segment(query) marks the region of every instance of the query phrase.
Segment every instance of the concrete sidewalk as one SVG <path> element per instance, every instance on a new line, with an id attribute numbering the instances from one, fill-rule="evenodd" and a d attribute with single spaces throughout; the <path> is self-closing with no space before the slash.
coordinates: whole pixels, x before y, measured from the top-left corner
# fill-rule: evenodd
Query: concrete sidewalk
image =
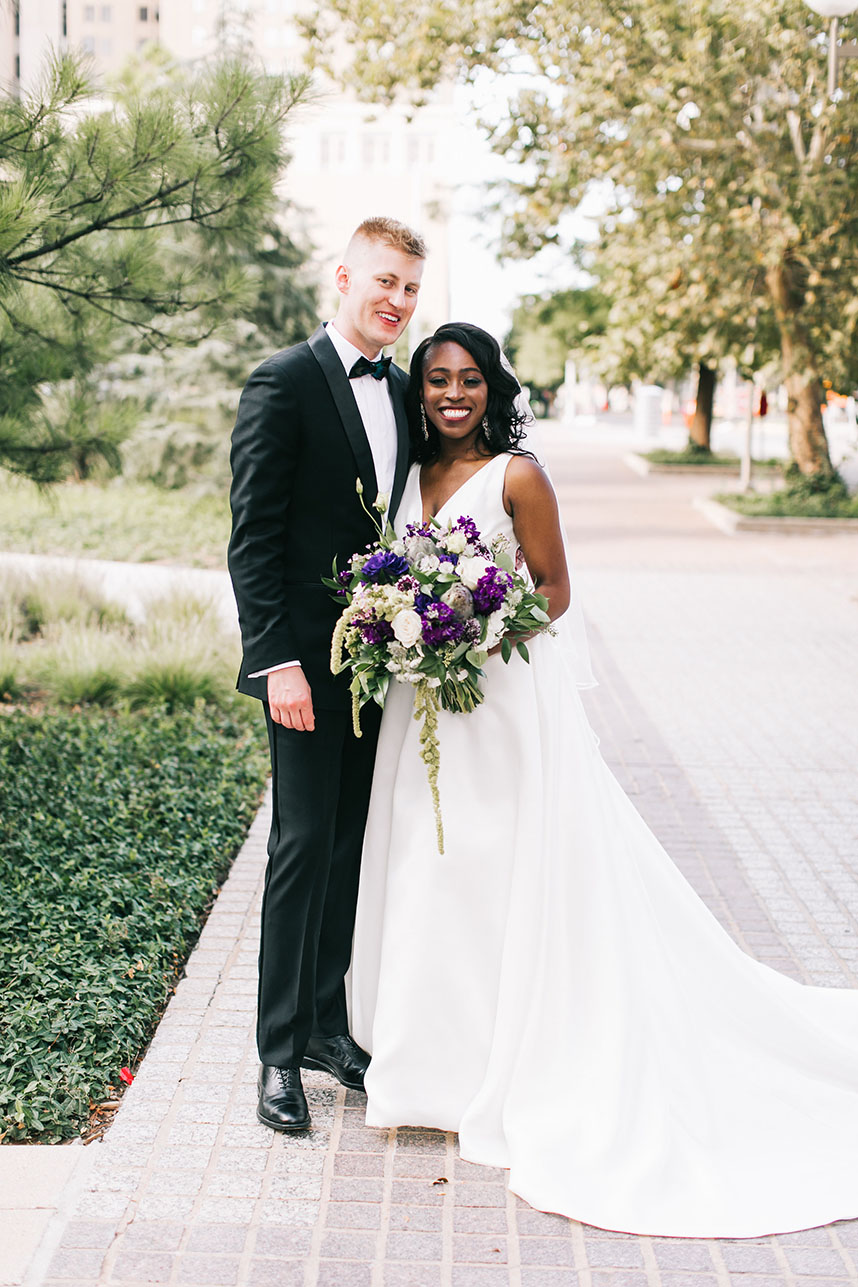
<path id="1" fill-rule="evenodd" d="M 748 1287 L 858 1283 L 858 1220 L 800 1234 L 743 1241 L 670 1240 L 610 1234 L 532 1210 L 506 1191 L 503 1173 L 462 1163 L 453 1136 L 426 1130 L 377 1131 L 364 1127 L 361 1099 L 322 1074 L 305 1075 L 316 1128 L 305 1136 L 277 1136 L 256 1124 L 253 1031 L 258 923 L 267 820 L 263 811 L 238 858 L 149 1051 L 105 1141 L 83 1150 L 93 1157 L 70 1213 L 55 1218 L 27 1272 L 29 1285 L 186 1284 L 208 1287 L 572 1287 L 714 1287 L 735 1280 Z M 607 759 L 671 854 L 728 930 L 755 956 L 809 982 L 855 985 L 858 968 L 858 692 L 854 683 L 858 626 L 858 550 L 852 538 L 727 537 L 711 527 L 691 506 L 697 480 L 636 478 L 613 452 L 554 433 L 549 445 L 590 621 L 600 687 L 586 698 Z"/>

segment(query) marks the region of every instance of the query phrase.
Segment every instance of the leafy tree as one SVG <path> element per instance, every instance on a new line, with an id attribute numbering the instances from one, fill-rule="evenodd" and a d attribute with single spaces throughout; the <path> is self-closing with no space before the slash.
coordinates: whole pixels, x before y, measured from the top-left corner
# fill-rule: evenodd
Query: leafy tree
<path id="1" fill-rule="evenodd" d="M 354 50 L 349 76 L 366 98 L 393 98 L 405 87 L 419 99 L 447 76 L 474 77 L 493 71 L 515 73 L 497 86 L 510 97 L 505 121 L 490 128 L 494 146 L 520 167 L 505 230 L 507 251 L 526 255 L 561 238 L 562 217 L 598 182 L 606 196 L 602 230 L 616 231 L 625 217 L 639 220 L 641 244 L 658 231 L 673 234 L 661 265 L 662 278 L 702 283 L 729 318 L 745 326 L 751 343 L 767 316 L 773 320 L 789 402 L 790 450 L 800 472 L 825 478 L 833 474 L 820 412 L 823 377 L 842 389 L 854 385 L 858 338 L 858 103 L 852 65 L 842 71 L 844 88 L 834 103 L 827 98 L 825 26 L 801 0 L 761 0 L 751 8 L 728 0 L 597 0 L 583 8 L 573 0 L 511 0 L 465 5 L 448 0 L 328 0 L 304 25 L 321 63 L 335 27 L 337 57 L 345 47 Z M 685 291 L 689 328 L 711 331 L 711 313 L 697 314 L 696 292 Z"/>
<path id="2" fill-rule="evenodd" d="M 553 394 L 564 380 L 566 360 L 570 353 L 581 353 L 588 338 L 603 332 L 608 313 L 608 301 L 597 287 L 570 289 L 545 296 L 530 295 L 524 298 L 514 310 L 507 346 L 520 380 L 546 393 Z"/>
<path id="3" fill-rule="evenodd" d="M 193 76 L 155 69 L 144 87 L 131 78 L 112 100 L 94 99 L 94 85 L 81 59 L 65 56 L 51 60 L 41 89 L 26 99 L 0 98 L 0 463 L 41 481 L 55 479 L 101 455 L 116 462 L 118 444 L 127 428 L 127 411 L 99 403 L 90 373 L 108 358 L 140 344 L 153 348 L 197 341 L 245 303 L 258 303 L 259 292 L 248 286 L 247 256 L 275 210 L 274 186 L 286 160 L 282 126 L 305 92 L 308 79 L 265 77 L 243 60 L 224 60 Z M 74 380 L 65 411 L 59 385 Z"/>
<path id="4" fill-rule="evenodd" d="M 728 356 L 746 376 L 774 360 L 778 339 L 771 308 L 756 313 L 749 303 L 762 289 L 761 274 L 731 273 L 737 258 L 736 248 L 707 237 L 696 231 L 688 237 L 677 237 L 676 220 L 682 216 L 670 211 L 657 218 L 627 217 L 605 228 L 597 255 L 601 278 L 611 286 L 611 307 L 604 335 L 593 343 L 593 357 L 608 382 L 628 381 L 636 377 L 661 382 L 679 379 L 695 366 L 697 371 L 696 409 L 689 428 L 690 441 L 696 449 L 709 450 L 717 373 Z"/>

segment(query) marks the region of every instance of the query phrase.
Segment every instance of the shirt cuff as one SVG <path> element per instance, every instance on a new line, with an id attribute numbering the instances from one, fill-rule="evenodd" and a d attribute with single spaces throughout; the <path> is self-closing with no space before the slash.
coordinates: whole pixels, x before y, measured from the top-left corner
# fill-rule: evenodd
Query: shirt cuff
<path id="1" fill-rule="evenodd" d="M 276 665 L 260 671 L 249 673 L 248 678 L 264 677 L 271 673 L 288 668 L 300 666 L 301 662 L 298 660 L 293 660 Z"/>

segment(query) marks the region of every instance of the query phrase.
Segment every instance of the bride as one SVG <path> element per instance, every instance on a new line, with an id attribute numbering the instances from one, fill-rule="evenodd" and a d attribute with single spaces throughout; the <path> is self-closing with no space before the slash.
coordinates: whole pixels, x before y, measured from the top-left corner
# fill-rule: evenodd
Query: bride
<path id="1" fill-rule="evenodd" d="M 364 850 L 353 959 L 353 1034 L 373 1057 L 366 1078 L 369 1126 L 417 1125 L 458 1132 L 461 1155 L 468 1161 L 509 1169 L 510 1188 L 535 1207 L 609 1229 L 662 1236 L 749 1237 L 810 1227 L 858 1214 L 858 993 L 800 985 L 746 956 L 707 910 L 627 799 L 602 758 L 585 716 L 562 623 L 558 637 L 540 636 L 529 642 L 531 662 L 490 656 L 485 668 L 484 703 L 471 715 L 439 714 L 440 786 L 447 850 L 439 856 L 410 686 L 393 684 L 385 706 Z M 514 401 L 519 390 L 491 336 L 472 325 L 445 325 L 416 350 L 411 369 L 410 398 L 415 459 L 394 525 L 469 514 L 487 539 L 501 531 L 519 547 L 530 574 L 558 619 L 568 605 L 569 585 L 556 500 L 546 475 L 521 445 L 523 426 Z"/>

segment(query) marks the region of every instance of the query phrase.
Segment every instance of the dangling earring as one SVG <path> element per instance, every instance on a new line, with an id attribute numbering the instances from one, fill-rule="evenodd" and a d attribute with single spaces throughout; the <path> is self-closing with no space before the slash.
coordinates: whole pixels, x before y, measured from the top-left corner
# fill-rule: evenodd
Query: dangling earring
<path id="1" fill-rule="evenodd" d="M 424 405 L 421 402 L 420 407 L 420 420 L 421 430 L 424 442 L 428 442 L 429 436 Z"/>
<path id="2" fill-rule="evenodd" d="M 489 444 L 491 444 L 492 436 L 491 429 L 486 415 L 483 416 L 482 423 L 482 430 L 485 441 Z"/>

